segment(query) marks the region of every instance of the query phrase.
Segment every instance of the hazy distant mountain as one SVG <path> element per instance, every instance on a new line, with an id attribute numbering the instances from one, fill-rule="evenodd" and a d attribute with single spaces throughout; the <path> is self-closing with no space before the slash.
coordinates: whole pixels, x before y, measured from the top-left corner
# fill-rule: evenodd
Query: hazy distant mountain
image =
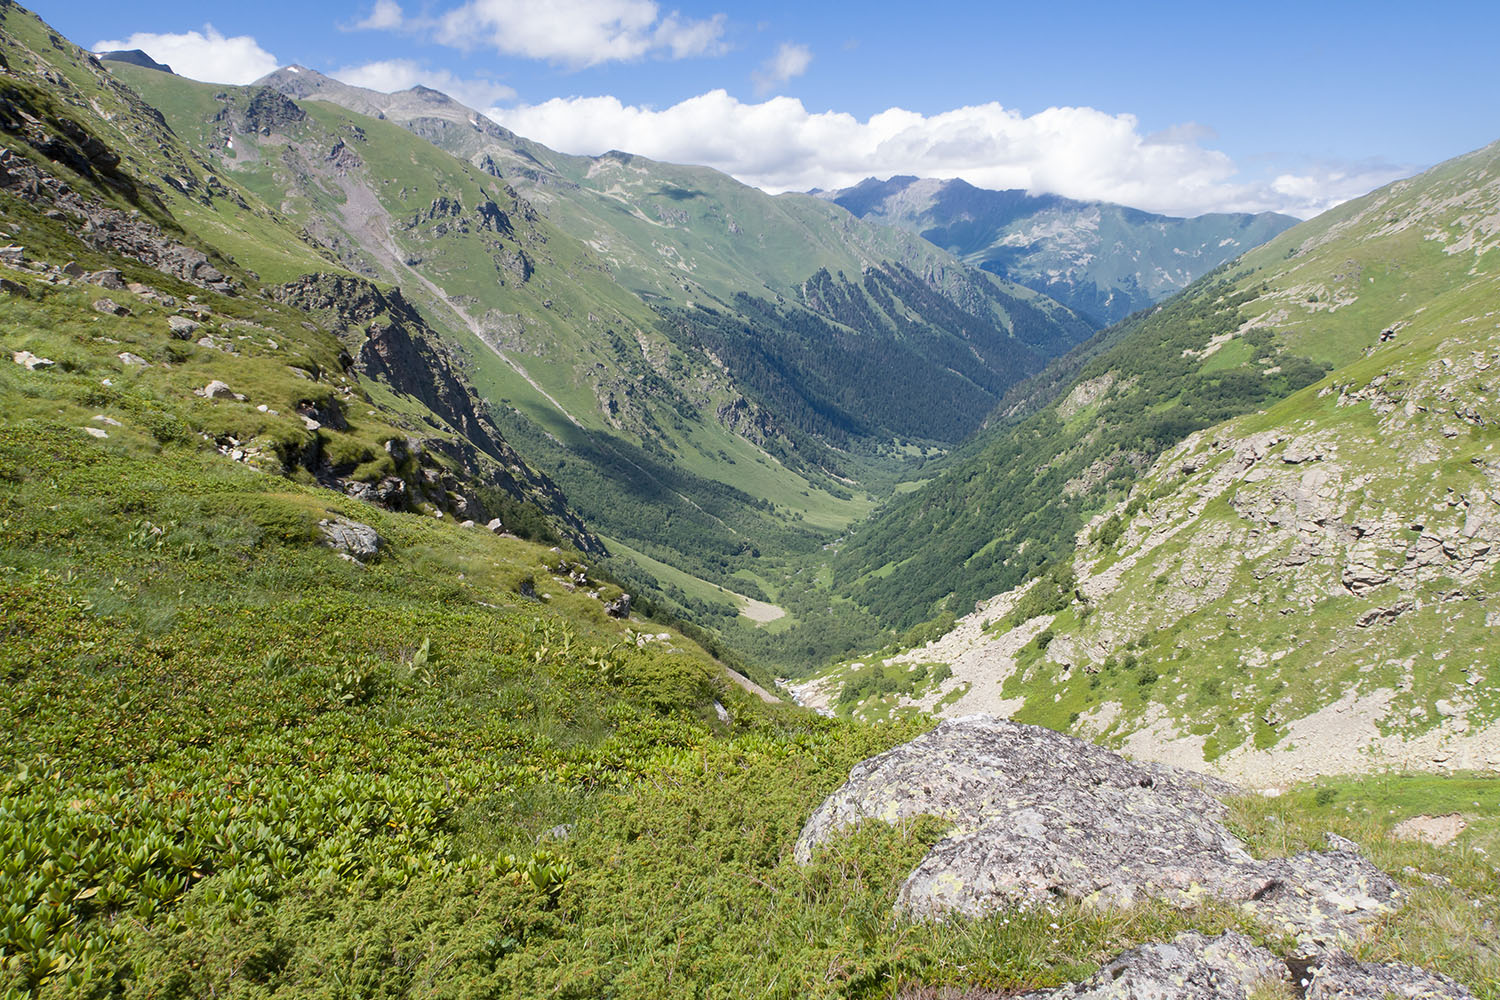
<path id="1" fill-rule="evenodd" d="M 1021 190 L 994 191 L 975 187 L 963 181 L 896 176 L 884 181 L 871 178 L 844 190 L 817 193 L 860 217 L 913 231 L 969 263 L 1051 296 L 1104 326 L 1173 294 L 1218 265 L 1266 241 L 1295 224 L 1297 219 L 1272 213 L 1250 214 L 1215 213 L 1186 219 L 1150 213 L 1107 202 L 1082 202 L 1054 195 L 1031 195 Z"/>

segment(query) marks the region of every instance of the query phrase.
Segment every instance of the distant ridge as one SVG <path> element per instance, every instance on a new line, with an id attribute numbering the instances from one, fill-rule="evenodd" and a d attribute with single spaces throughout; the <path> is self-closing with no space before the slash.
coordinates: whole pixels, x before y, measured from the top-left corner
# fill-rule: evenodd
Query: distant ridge
<path id="1" fill-rule="evenodd" d="M 814 193 L 867 220 L 894 226 L 919 235 L 970 264 L 1050 296 L 1105 326 L 1177 292 L 1221 263 L 1268 240 L 1295 223 L 1295 218 L 1271 213 L 1214 213 L 1182 219 L 1106 202 L 1074 200 L 1057 195 L 977 188 L 959 179 L 944 180 L 900 175 L 884 180 L 869 178 L 850 188 Z"/>
<path id="2" fill-rule="evenodd" d="M 170 74 L 176 75 L 170 65 L 158 62 L 141 49 L 131 49 L 129 50 L 117 50 L 97 54 L 99 59 L 126 63 Z"/>

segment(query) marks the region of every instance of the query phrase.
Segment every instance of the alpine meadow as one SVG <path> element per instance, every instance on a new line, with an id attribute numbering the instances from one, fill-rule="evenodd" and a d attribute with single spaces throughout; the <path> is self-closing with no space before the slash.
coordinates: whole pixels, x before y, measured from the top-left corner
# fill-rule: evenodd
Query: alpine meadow
<path id="1" fill-rule="evenodd" d="M 903 1000 L 1500 1000 L 1500 545 L 1500 144 L 1445 146 L 1481 113 L 1464 104 L 1361 133 L 1362 105 L 1310 129 L 1285 109 L 1361 88 L 1314 67 L 1286 81 L 1297 12 L 1275 4 L 1236 41 L 1266 64 L 1183 87 L 1206 63 L 1193 11 L 988 11 L 849 11 L 568 0 L 306 5 L 200 12 L 172 2 L 23 6 L 0 0 L 0 843 L 0 994 L 5 1000 L 251 998 L 899 998 Z M 1003 19 L 1028 32 L 1076 32 L 1078 51 L 979 56 Z M 1467 67 L 1487 28 L 1438 38 L 1412 27 L 1412 57 Z M 1184 120 L 1193 104 L 1223 107 L 1219 130 Z M 1396 27 L 1377 11 L 1350 38 Z"/>

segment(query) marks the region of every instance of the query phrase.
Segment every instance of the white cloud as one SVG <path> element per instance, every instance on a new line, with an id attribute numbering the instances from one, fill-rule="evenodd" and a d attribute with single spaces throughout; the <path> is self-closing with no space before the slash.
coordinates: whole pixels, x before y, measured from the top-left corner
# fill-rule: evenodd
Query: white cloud
<path id="1" fill-rule="evenodd" d="M 805 45 L 783 42 L 779 46 L 775 54 L 762 65 L 752 76 L 758 93 L 763 94 L 767 93 L 789 80 L 805 73 L 812 60 L 812 51 Z"/>
<path id="2" fill-rule="evenodd" d="M 125 49 L 141 49 L 157 61 L 168 64 L 180 75 L 202 81 L 229 84 L 248 84 L 281 66 L 275 56 L 261 48 L 252 36 L 225 37 L 210 25 L 205 25 L 203 32 L 193 31 L 178 34 L 137 32 L 123 40 L 102 40 L 94 44 L 93 51 L 100 52 Z"/>
<path id="3" fill-rule="evenodd" d="M 500 53 L 556 62 L 577 68 L 608 62 L 636 60 L 654 53 L 677 58 L 721 52 L 725 17 L 721 13 L 706 20 L 686 20 L 675 12 L 663 16 L 654 0 L 470 0 L 436 19 L 436 40 L 465 50 L 489 45 Z"/>
<path id="4" fill-rule="evenodd" d="M 429 69 L 410 59 L 392 59 L 337 69 L 328 75 L 347 84 L 389 93 L 420 85 L 444 92 L 469 107 L 481 109 L 515 96 L 515 91 L 510 87 L 485 79 L 462 79 L 445 69 Z"/>
<path id="5" fill-rule="evenodd" d="M 353 26 L 357 30 L 383 30 L 400 28 L 405 22 L 403 8 L 394 0 L 377 0 L 370 14 Z"/>
<path id="6" fill-rule="evenodd" d="M 1396 165 L 1381 161 L 1369 161 L 1358 163 L 1315 163 L 1297 172 L 1285 172 L 1277 175 L 1269 184 L 1270 190 L 1276 195 L 1299 207 L 1299 211 L 1291 213 L 1306 218 L 1400 178 L 1414 174 L 1419 168 L 1413 165 Z"/>
<path id="7" fill-rule="evenodd" d="M 1189 216 L 1211 211 L 1279 211 L 1306 217 L 1411 171 L 1381 164 L 1354 171 L 1328 168 L 1288 173 L 1271 181 L 1245 180 L 1229 155 L 1199 144 L 1213 133 L 1200 125 L 1187 125 L 1144 136 L 1134 115 L 1107 113 L 1087 107 L 1052 108 L 1027 116 L 993 103 L 924 115 L 894 107 L 863 121 L 843 112 L 810 113 L 799 100 L 782 97 L 748 105 L 717 89 L 661 110 L 625 105 L 614 97 L 577 97 L 488 111 L 490 117 L 519 133 L 565 152 L 595 155 L 615 148 L 662 160 L 710 165 L 769 192 L 844 187 L 868 177 L 898 174 L 962 178 L 980 187 L 1055 193 L 1074 198 L 1107 200 L 1149 210 Z"/>

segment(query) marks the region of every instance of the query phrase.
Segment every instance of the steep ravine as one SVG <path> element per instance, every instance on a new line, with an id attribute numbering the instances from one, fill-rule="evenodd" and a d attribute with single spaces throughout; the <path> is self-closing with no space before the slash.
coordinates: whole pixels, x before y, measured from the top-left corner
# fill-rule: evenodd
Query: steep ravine
<path id="1" fill-rule="evenodd" d="M 1146 757 L 1257 784 L 1385 768 L 1434 769 L 1500 767 L 1500 701 L 1494 692 L 1486 637 L 1498 618 L 1487 602 L 1500 581 L 1500 461 L 1495 458 L 1497 310 L 1382 342 L 1368 357 L 1269 411 L 1192 435 L 1157 461 L 1119 505 L 1100 514 L 1079 536 L 1072 593 L 1046 614 L 1018 615 L 1025 588 L 983 602 L 940 639 L 884 660 L 884 665 L 948 664 L 952 678 L 897 699 L 951 717 L 982 710 L 1072 728 Z M 805 702 L 826 708 L 865 666 L 845 667 L 798 691 Z"/>

